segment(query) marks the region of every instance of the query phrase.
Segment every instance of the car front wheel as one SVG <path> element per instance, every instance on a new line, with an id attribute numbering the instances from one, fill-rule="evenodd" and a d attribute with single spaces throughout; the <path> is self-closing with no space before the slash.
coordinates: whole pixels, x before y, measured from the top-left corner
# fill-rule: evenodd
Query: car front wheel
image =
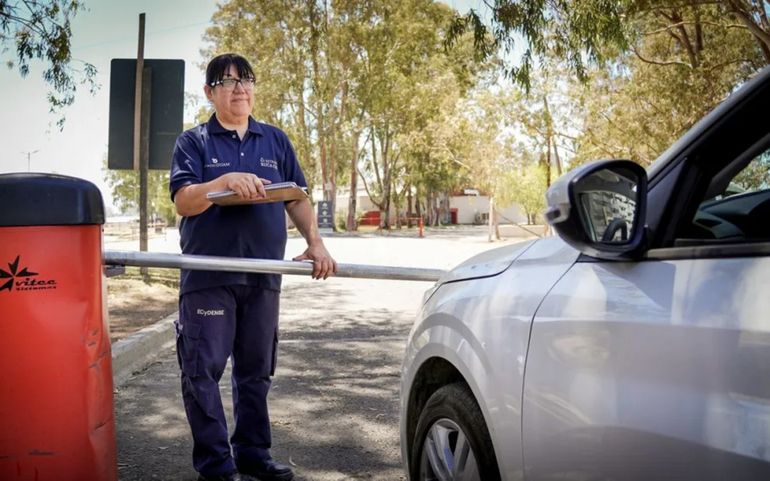
<path id="1" fill-rule="evenodd" d="M 489 434 L 480 409 L 468 387 L 461 383 L 454 383 L 438 389 L 429 399 L 419 417 L 410 460 L 410 477 L 414 481 L 499 481 L 500 477 L 494 451 Z"/>

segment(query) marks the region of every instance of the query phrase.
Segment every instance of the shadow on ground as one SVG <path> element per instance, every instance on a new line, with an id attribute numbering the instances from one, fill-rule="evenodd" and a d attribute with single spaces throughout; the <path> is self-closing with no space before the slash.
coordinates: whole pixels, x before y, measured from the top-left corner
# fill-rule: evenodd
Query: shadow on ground
<path id="1" fill-rule="evenodd" d="M 278 460 L 294 465 L 297 481 L 387 480 L 392 481 L 405 479 L 401 466 L 398 433 L 399 372 L 406 336 L 413 320 L 413 312 L 384 307 L 366 308 L 370 303 L 357 292 L 344 285 L 304 283 L 286 286 L 283 294 L 279 361 L 270 401 L 274 443 L 273 454 Z M 179 391 L 179 377 L 175 354 L 171 352 L 132 379 L 116 393 L 116 407 L 120 480 L 125 481 L 154 479 L 167 480 L 196 480 L 190 457 L 192 446 Z M 221 386 L 232 429 L 231 391 L 227 370 Z"/>

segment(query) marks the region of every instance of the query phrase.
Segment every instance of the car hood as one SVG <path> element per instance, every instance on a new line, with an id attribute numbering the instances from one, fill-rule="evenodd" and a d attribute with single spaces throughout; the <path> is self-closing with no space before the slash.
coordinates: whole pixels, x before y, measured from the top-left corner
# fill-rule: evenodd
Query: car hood
<path id="1" fill-rule="evenodd" d="M 472 257 L 457 266 L 444 274 L 438 279 L 437 286 L 445 283 L 478 278 L 489 277 L 499 274 L 506 270 L 515 260 L 538 240 L 530 240 L 489 250 Z"/>

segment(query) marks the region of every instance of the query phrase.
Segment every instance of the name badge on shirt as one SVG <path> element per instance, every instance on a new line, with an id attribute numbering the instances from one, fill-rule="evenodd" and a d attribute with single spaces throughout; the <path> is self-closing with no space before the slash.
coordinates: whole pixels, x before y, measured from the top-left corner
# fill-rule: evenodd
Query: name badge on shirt
<path id="1" fill-rule="evenodd" d="M 272 168 L 273 169 L 278 170 L 278 165 L 276 160 L 272 159 L 266 159 L 262 157 L 260 157 L 259 161 L 259 165 L 262 167 Z"/>
<path id="2" fill-rule="evenodd" d="M 207 164 L 204 165 L 205 168 L 218 168 L 229 167 L 231 163 L 227 162 L 220 162 L 218 158 L 214 157 L 211 158 L 211 163 Z"/>

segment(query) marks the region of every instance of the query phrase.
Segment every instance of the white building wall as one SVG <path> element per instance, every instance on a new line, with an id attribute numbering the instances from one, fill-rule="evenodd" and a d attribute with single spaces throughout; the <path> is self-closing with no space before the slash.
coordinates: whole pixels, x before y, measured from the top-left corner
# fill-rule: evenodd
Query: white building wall
<path id="1" fill-rule="evenodd" d="M 488 214 L 489 200 L 488 196 L 480 195 L 477 196 L 454 196 L 450 197 L 450 208 L 454 208 L 458 209 L 458 218 L 457 220 L 459 224 L 475 224 L 477 214 Z M 501 209 L 498 205 L 497 211 L 508 219 L 499 218 L 500 223 L 508 223 L 512 222 L 526 224 L 527 220 L 526 216 L 523 211 L 519 206 L 515 205 Z M 358 193 L 357 206 L 357 211 L 360 215 L 367 211 L 378 209 L 366 194 L 365 190 L 361 189 Z M 346 190 L 340 193 L 339 191 L 336 199 L 335 210 L 337 214 L 347 215 L 349 192 Z M 322 199 L 322 192 L 319 190 L 313 194 L 315 199 Z M 394 210 L 391 215 L 395 215 Z"/>
<path id="2" fill-rule="evenodd" d="M 456 196 L 450 197 L 450 208 L 454 208 L 458 209 L 458 224 L 471 224 L 476 223 L 476 216 L 479 214 L 487 214 L 489 210 L 489 196 L 480 195 L 478 196 Z M 498 222 L 503 223 L 515 222 L 516 223 L 526 223 L 527 219 L 520 207 L 515 205 L 501 209 L 498 205 L 497 211 L 509 220 L 500 218 Z"/>

